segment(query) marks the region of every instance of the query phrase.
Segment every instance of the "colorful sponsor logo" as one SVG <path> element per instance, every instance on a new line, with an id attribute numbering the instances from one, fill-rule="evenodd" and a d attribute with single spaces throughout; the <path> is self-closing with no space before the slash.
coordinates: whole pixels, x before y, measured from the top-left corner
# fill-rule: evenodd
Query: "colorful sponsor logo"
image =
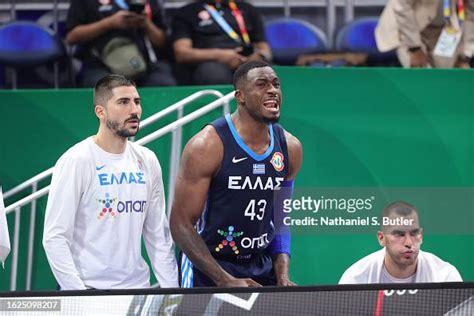
<path id="1" fill-rule="evenodd" d="M 105 217 L 108 213 L 113 219 L 118 214 L 113 210 L 112 206 L 112 203 L 118 199 L 116 198 L 111 198 L 109 193 L 105 193 L 105 199 L 97 199 L 98 202 L 104 205 L 98 216 L 98 218 L 99 220 L 105 218 Z"/>
<path id="2" fill-rule="evenodd" d="M 227 246 L 230 247 L 237 256 L 240 252 L 235 241 L 234 240 L 235 237 L 239 237 L 243 235 L 245 233 L 241 232 L 235 232 L 233 226 L 228 226 L 228 231 L 224 231 L 219 229 L 217 232 L 222 236 L 226 238 L 221 241 L 221 242 L 215 249 L 216 252 L 220 252 L 223 248 Z"/>
<path id="3" fill-rule="evenodd" d="M 114 219 L 119 213 L 141 213 L 145 212 L 146 200 L 129 201 L 131 200 L 125 201 L 121 201 L 116 202 L 118 198 L 111 198 L 110 193 L 105 193 L 105 199 L 95 199 L 104 206 L 99 213 L 98 219 L 104 219 L 107 214 Z M 114 201 L 117 203 L 114 210 L 113 206 Z"/>
<path id="4" fill-rule="evenodd" d="M 273 166 L 278 173 L 284 169 L 284 158 L 283 154 L 279 152 L 275 152 L 272 157 L 270 161 L 270 162 Z"/>

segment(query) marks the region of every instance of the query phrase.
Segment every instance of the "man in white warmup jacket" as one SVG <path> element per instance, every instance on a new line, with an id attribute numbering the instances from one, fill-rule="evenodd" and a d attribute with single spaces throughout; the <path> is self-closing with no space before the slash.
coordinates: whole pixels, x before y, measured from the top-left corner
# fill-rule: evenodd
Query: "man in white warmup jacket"
<path id="1" fill-rule="evenodd" d="M 128 137 L 137 135 L 142 112 L 139 95 L 134 82 L 120 75 L 108 75 L 97 82 L 94 93 L 94 110 L 100 124 L 97 134 L 86 139 L 72 147 L 63 154 L 55 165 L 45 216 L 43 243 L 52 271 L 62 290 L 149 288 L 149 269 L 141 254 L 141 243 L 142 235 L 156 277 L 161 287 L 178 287 L 177 266 L 166 213 L 161 168 L 155 154 L 151 150 L 127 141 Z"/>
<path id="2" fill-rule="evenodd" d="M 3 199 L 2 188 L 0 184 L 0 267 L 4 268 L 4 263 L 10 251 L 10 243 L 8 227 L 6 219 L 5 209 Z"/>
<path id="3" fill-rule="evenodd" d="M 454 266 L 442 260 L 433 254 L 421 251 L 420 246 L 422 242 L 422 230 L 419 225 L 418 212 L 413 206 L 400 200 L 389 205 L 384 209 L 381 219 L 381 230 L 376 234 L 380 245 L 384 248 L 365 257 L 355 263 L 346 270 L 340 279 L 339 284 L 396 283 L 446 282 L 462 281 L 460 274 Z"/>

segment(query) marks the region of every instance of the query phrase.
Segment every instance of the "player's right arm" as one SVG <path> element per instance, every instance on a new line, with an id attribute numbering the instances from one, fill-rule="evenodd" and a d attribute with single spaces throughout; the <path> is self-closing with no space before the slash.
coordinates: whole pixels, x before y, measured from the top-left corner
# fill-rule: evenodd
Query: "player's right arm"
<path id="1" fill-rule="evenodd" d="M 82 179 L 81 175 L 84 171 L 79 165 L 78 161 L 66 156 L 62 156 L 59 160 L 54 169 L 46 210 L 44 226 L 43 245 L 52 271 L 62 290 L 83 290 L 87 288 L 84 283 L 80 278 L 79 273 L 74 263 L 71 251 L 71 245 L 73 241 L 73 237 L 75 217 L 81 195 Z"/>
<path id="2" fill-rule="evenodd" d="M 218 287 L 238 287 L 258 286 L 260 285 L 251 279 L 237 279 L 225 271 L 213 258 L 203 240 L 196 231 L 195 226 L 203 211 L 209 188 L 212 179 L 219 169 L 223 158 L 224 147 L 213 126 L 207 126 L 189 141 L 183 152 L 180 169 L 176 181 L 176 186 L 172 210 L 170 216 L 170 226 L 172 235 L 176 243 L 195 266 L 212 280 Z"/>

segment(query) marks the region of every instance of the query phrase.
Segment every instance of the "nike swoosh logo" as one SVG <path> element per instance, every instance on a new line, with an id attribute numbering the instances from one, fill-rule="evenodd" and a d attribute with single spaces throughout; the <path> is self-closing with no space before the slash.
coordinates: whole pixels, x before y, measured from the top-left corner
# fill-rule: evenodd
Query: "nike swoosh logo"
<path id="1" fill-rule="evenodd" d="M 98 171 L 104 168 L 106 165 L 105 164 L 101 166 L 96 166 L 96 170 Z"/>
<path id="2" fill-rule="evenodd" d="M 232 161 L 233 163 L 237 163 L 247 159 L 249 157 L 245 157 L 237 159 L 236 157 L 233 157 Z"/>

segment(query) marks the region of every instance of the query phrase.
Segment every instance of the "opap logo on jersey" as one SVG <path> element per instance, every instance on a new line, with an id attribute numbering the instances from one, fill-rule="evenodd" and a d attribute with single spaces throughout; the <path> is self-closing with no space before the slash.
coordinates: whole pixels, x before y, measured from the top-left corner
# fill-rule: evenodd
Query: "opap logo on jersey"
<path id="1" fill-rule="evenodd" d="M 107 213 L 114 218 L 115 218 L 116 214 L 112 207 L 112 203 L 118 199 L 116 198 L 111 198 L 109 193 L 105 193 L 105 199 L 96 199 L 99 203 L 103 204 L 103 207 L 98 216 L 98 218 L 99 220 L 104 218 Z"/>
<path id="2" fill-rule="evenodd" d="M 227 232 L 219 229 L 218 232 L 221 236 L 226 237 L 221 242 L 215 249 L 216 252 L 220 252 L 225 246 L 229 246 L 237 256 L 240 252 L 234 240 L 234 237 L 239 237 L 245 233 L 241 232 L 235 232 L 233 226 L 229 226 Z"/>

